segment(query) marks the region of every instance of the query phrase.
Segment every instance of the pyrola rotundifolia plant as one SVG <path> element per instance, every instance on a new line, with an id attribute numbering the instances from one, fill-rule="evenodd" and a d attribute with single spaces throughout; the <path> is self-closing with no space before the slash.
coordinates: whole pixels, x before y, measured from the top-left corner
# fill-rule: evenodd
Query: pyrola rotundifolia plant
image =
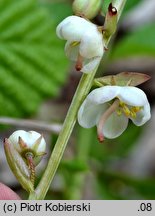
<path id="1" fill-rule="evenodd" d="M 45 152 L 45 148 L 46 144 L 42 134 L 34 131 L 27 132 L 22 130 L 15 131 L 10 137 L 5 139 L 4 144 L 6 156 L 11 169 L 18 180 L 21 184 L 30 194 L 29 199 L 44 199 L 52 180 L 53 179 L 72 131 L 77 120 L 82 127 L 86 128 L 97 127 L 97 135 L 100 142 L 103 142 L 105 138 L 113 139 L 121 135 L 127 128 L 130 119 L 137 126 L 143 125 L 151 118 L 150 107 L 146 94 L 136 86 L 148 80 L 150 77 L 144 74 L 129 72 L 123 72 L 116 75 L 107 76 L 94 79 L 95 75 L 105 53 L 108 49 L 109 41 L 116 30 L 118 21 L 125 4 L 126 0 L 114 0 L 110 3 L 105 15 L 102 14 L 102 5 L 105 1 L 97 0 L 75 0 L 73 3 L 73 9 L 74 15 L 65 18 L 56 28 L 56 33 L 59 38 L 66 41 L 65 48 L 65 54 L 74 64 L 76 71 L 84 73 L 83 74 L 66 117 L 64 123 L 53 150 L 44 173 L 39 183 L 35 189 L 35 167 L 41 160 Z M 99 16 L 103 24 L 98 25 L 96 21 Z M 93 84 L 93 91 L 90 90 Z"/>

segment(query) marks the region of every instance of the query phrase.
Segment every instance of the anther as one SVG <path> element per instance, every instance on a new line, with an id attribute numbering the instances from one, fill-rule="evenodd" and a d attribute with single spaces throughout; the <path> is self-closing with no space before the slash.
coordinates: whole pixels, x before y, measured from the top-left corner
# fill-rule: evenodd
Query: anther
<path id="1" fill-rule="evenodd" d="M 78 41 L 74 41 L 69 45 L 72 47 L 74 47 L 80 44 L 80 42 Z"/>
<path id="2" fill-rule="evenodd" d="M 131 110 L 135 112 L 139 112 L 141 109 L 141 107 L 135 106 L 134 107 L 133 106 Z"/>
<path id="3" fill-rule="evenodd" d="M 136 114 L 133 110 L 132 112 L 131 110 L 130 115 L 132 118 L 136 118 Z"/>
<path id="4" fill-rule="evenodd" d="M 127 117 L 130 116 L 131 110 L 130 112 L 129 108 L 125 105 L 124 104 L 122 108 L 124 113 Z"/>

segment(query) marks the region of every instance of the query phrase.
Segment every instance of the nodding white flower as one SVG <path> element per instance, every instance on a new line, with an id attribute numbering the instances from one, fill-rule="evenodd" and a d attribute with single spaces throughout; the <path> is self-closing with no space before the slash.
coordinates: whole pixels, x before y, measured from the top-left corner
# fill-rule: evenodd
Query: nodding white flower
<path id="1" fill-rule="evenodd" d="M 9 143 L 13 145 L 14 147 L 18 152 L 20 154 L 21 154 L 24 158 L 27 152 L 32 152 L 35 164 L 37 165 L 40 161 L 42 157 L 45 153 L 46 143 L 42 135 L 41 134 L 34 131 L 29 131 L 27 132 L 23 130 L 16 130 L 8 139 Z"/>
<path id="2" fill-rule="evenodd" d="M 103 53 L 104 47 L 104 43 L 102 34 L 98 29 L 96 25 L 88 21 L 83 18 L 76 16 L 70 16 L 66 18 L 57 26 L 56 32 L 59 38 L 67 40 L 65 47 L 65 51 L 68 58 L 76 62 L 76 66 L 75 67 L 77 71 L 81 71 L 85 73 L 89 73 L 90 72 L 98 66 L 101 60 Z"/>
<path id="3" fill-rule="evenodd" d="M 130 118 L 135 125 L 140 126 L 144 124 L 149 120 L 151 116 L 150 111 L 150 106 L 145 93 L 140 89 L 136 87 L 128 86 L 103 86 L 105 87 L 98 88 L 92 91 L 86 98 L 80 108 L 78 114 L 78 121 L 81 126 L 85 128 L 90 128 L 97 125 L 98 138 L 101 143 L 105 137 L 112 139 L 118 137 L 124 132 L 127 127 Z"/>

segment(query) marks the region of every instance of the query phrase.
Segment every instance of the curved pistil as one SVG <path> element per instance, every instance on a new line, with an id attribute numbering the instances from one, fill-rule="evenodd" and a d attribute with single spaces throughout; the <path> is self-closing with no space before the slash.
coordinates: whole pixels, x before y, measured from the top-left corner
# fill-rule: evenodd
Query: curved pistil
<path id="1" fill-rule="evenodd" d="M 28 165 L 30 170 L 30 179 L 34 187 L 35 179 L 35 167 L 33 159 L 33 154 L 31 152 L 27 152 L 25 156 L 27 160 Z"/>
<path id="2" fill-rule="evenodd" d="M 77 71 L 80 71 L 82 69 L 83 65 L 83 58 L 79 53 L 78 56 L 77 61 L 75 67 Z"/>
<path id="3" fill-rule="evenodd" d="M 97 126 L 97 133 L 99 142 L 103 142 L 104 141 L 103 128 L 104 125 L 106 121 L 111 115 L 112 113 L 116 111 L 119 106 L 120 101 L 118 100 L 120 99 L 116 99 L 110 107 L 104 112 L 100 118 L 99 122 Z"/>

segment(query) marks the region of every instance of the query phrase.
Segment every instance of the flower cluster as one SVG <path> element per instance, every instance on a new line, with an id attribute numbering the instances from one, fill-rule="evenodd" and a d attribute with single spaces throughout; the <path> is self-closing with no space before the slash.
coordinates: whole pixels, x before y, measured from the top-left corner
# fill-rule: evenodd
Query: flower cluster
<path id="1" fill-rule="evenodd" d="M 116 77 L 121 83 L 127 83 L 123 86 L 120 86 L 114 82 L 108 86 L 104 86 L 104 77 L 101 81 L 101 87 L 94 90 L 87 96 L 80 108 L 78 114 L 78 121 L 80 125 L 86 128 L 97 126 L 98 139 L 102 142 L 105 137 L 113 139 L 122 134 L 127 127 L 129 119 L 136 125 L 140 126 L 146 123 L 151 118 L 150 109 L 150 105 L 144 92 L 135 86 L 147 80 L 147 76 L 134 73 L 129 74 L 121 73 L 120 77 Z M 105 47 L 107 46 L 109 39 L 116 30 L 118 17 L 117 16 L 117 10 L 111 3 L 109 6 L 108 11 L 105 17 L 105 21 L 103 26 L 98 26 L 83 17 L 75 16 L 70 16 L 63 20 L 57 27 L 56 32 L 59 38 L 67 40 L 65 47 L 66 56 L 77 63 L 75 65 L 76 70 L 86 73 L 92 72 L 99 64 L 103 55 Z M 91 1 L 84 1 L 76 0 L 74 2 L 75 12 L 83 14 L 88 17 L 95 16 L 91 6 L 88 11 L 85 11 L 86 5 L 90 4 L 94 4 L 95 0 Z M 100 6 L 95 8 L 96 15 L 99 11 Z M 129 76 L 131 79 L 127 80 Z"/>

